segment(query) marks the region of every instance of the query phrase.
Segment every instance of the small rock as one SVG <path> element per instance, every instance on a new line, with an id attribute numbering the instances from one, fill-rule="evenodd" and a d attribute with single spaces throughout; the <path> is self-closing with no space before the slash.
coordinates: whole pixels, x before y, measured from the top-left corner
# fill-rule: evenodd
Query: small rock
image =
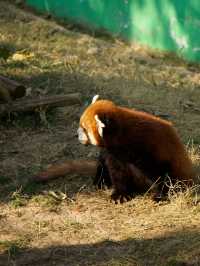
<path id="1" fill-rule="evenodd" d="M 88 49 L 87 54 L 89 55 L 93 55 L 98 53 L 98 48 L 96 47 L 92 47 Z"/>

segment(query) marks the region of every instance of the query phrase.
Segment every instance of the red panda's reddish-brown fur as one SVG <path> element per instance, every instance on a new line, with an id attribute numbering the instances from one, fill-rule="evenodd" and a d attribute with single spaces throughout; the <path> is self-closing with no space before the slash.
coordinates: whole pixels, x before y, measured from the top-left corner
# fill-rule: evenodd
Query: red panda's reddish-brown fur
<path id="1" fill-rule="evenodd" d="M 118 106 L 113 103 L 113 102 L 105 100 L 98 100 L 87 108 L 81 117 L 80 121 L 80 125 L 86 132 L 90 132 L 95 137 L 97 146 L 106 148 L 107 152 L 122 162 L 132 164 L 140 170 L 149 178 L 154 181 L 158 178 L 169 175 L 172 181 L 173 182 L 182 181 L 188 184 L 192 184 L 194 175 L 192 163 L 173 125 L 169 122 L 147 113 Z M 95 118 L 96 114 L 105 127 L 103 130 L 103 138 L 99 134 Z"/>

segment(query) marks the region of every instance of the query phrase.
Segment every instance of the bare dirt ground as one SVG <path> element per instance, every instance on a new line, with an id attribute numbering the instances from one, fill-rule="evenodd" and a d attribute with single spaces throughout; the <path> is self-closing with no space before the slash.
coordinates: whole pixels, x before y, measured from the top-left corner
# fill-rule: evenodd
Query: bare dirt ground
<path id="1" fill-rule="evenodd" d="M 178 129 L 182 139 L 187 146 L 194 164 L 198 165 L 200 160 L 200 67 L 180 60 L 171 55 L 150 51 L 135 45 L 128 45 L 120 41 L 105 37 L 94 36 L 78 32 L 75 28 L 69 31 L 70 24 L 63 27 L 50 20 L 35 16 L 11 5 L 4 1 L 0 1 L 0 51 L 8 51 L 7 55 L 0 59 L 0 73 L 21 81 L 28 87 L 31 96 L 76 92 L 80 92 L 82 96 L 82 105 L 59 108 L 47 114 L 48 124 L 43 124 L 39 118 L 39 112 L 32 114 L 16 114 L 1 120 L 0 131 L 0 265 L 65 265 L 69 266 L 96 265 L 100 266 L 165 265 L 200 265 L 200 205 L 197 192 L 190 190 L 179 195 L 172 193 L 169 202 L 154 203 L 149 197 L 139 196 L 124 205 L 116 205 L 110 202 L 109 198 L 111 191 L 95 191 L 92 185 L 91 177 L 85 178 L 73 175 L 58 179 L 47 184 L 35 184 L 29 181 L 29 177 L 53 162 L 73 158 L 96 158 L 97 149 L 82 146 L 77 142 L 76 133 L 80 115 L 95 94 L 100 94 L 101 97 L 113 100 L 119 104 L 147 111 L 172 121 Z"/>

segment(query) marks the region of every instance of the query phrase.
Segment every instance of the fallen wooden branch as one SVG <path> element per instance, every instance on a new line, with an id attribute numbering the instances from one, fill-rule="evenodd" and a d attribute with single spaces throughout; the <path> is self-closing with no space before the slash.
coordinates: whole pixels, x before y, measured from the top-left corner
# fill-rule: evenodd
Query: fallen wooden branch
<path id="1" fill-rule="evenodd" d="M 0 76 L 0 101 L 7 102 L 24 96 L 26 92 L 26 87 L 16 81 L 10 79 L 1 75 Z"/>
<path id="2" fill-rule="evenodd" d="M 68 174 L 77 174 L 85 176 L 94 176 L 96 172 L 97 168 L 97 164 L 98 162 L 94 160 L 69 160 L 59 164 L 52 165 L 45 170 L 32 177 L 31 176 L 31 180 L 38 182 L 43 182 L 51 180 L 56 178 L 65 176 Z"/>
<path id="3" fill-rule="evenodd" d="M 81 95 L 78 93 L 71 93 L 73 94 L 63 95 L 45 96 L 38 99 L 19 99 L 13 102 L 0 105 L 0 115 L 7 114 L 5 113 L 20 112 L 25 112 L 37 110 L 46 110 L 50 108 L 57 107 L 62 107 L 68 105 L 80 104 L 81 102 Z"/>

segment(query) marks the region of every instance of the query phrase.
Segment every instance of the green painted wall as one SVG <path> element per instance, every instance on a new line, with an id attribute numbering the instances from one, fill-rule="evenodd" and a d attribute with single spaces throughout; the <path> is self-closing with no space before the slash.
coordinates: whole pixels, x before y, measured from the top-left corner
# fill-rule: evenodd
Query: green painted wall
<path id="1" fill-rule="evenodd" d="M 26 0 L 27 4 L 41 11 L 50 13 L 57 17 L 70 19 L 74 22 L 85 24 L 87 26 L 102 29 L 109 31 L 116 36 L 119 36 L 130 41 L 135 41 L 153 48 L 170 51 L 175 51 L 178 55 L 193 61 L 200 61 L 200 0 Z"/>

